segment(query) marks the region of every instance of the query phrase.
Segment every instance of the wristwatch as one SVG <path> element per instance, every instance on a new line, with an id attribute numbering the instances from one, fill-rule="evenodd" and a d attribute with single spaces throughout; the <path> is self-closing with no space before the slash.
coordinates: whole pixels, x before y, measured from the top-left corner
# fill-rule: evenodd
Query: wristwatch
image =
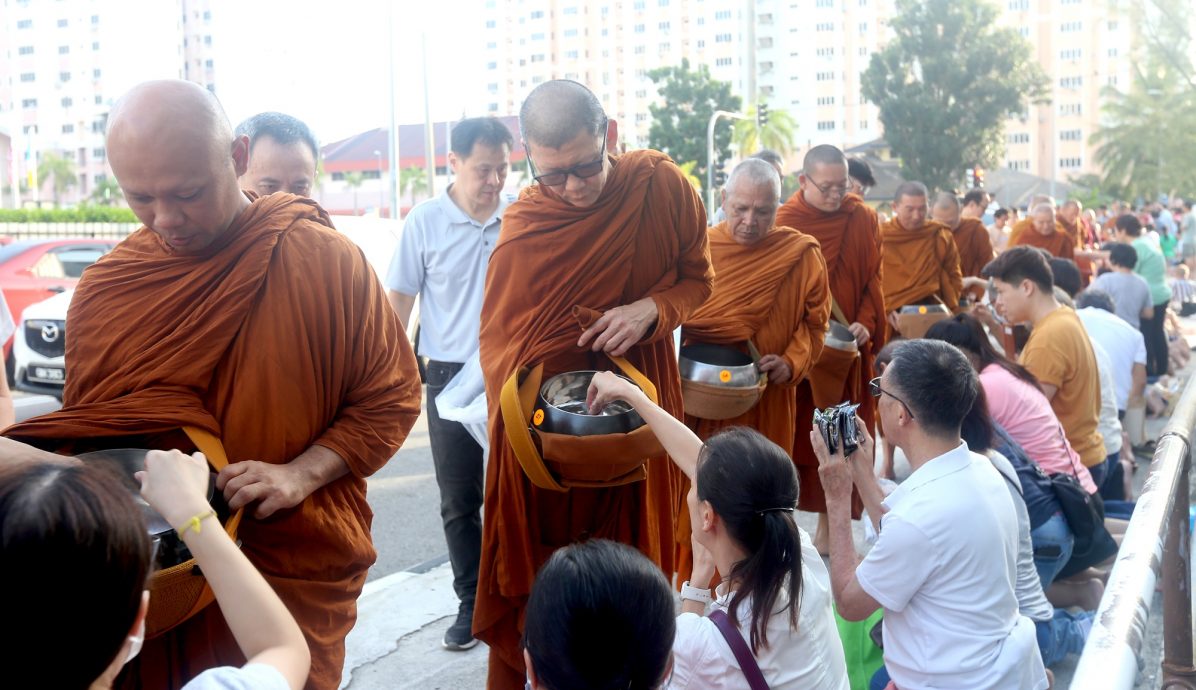
<path id="1" fill-rule="evenodd" d="M 681 588 L 680 595 L 681 599 L 698 602 L 707 605 L 712 602 L 711 589 L 706 589 L 698 588 L 691 586 L 689 581 L 685 581 Z"/>

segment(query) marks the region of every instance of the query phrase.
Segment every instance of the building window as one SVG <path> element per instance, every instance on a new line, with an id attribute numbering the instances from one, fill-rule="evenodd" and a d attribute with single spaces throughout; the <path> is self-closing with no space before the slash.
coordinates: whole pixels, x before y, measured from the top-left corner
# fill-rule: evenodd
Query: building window
<path id="1" fill-rule="evenodd" d="M 816 8 L 833 8 L 834 4 L 833 0 L 816 0 Z"/>
<path id="2" fill-rule="evenodd" d="M 100 42 L 96 41 L 92 43 L 92 50 L 97 52 L 100 48 Z"/>
<path id="3" fill-rule="evenodd" d="M 835 128 L 835 121 L 831 120 L 832 121 L 819 121 L 817 124 L 817 131 L 833 131 Z"/>
<path id="4" fill-rule="evenodd" d="M 1071 48 L 1060 51 L 1060 59 L 1067 61 L 1075 61 L 1080 59 L 1082 55 L 1082 49 L 1078 48 Z"/>
<path id="5" fill-rule="evenodd" d="M 212 45 L 212 36 L 210 35 L 205 35 L 204 38 L 204 44 L 209 46 Z"/>
<path id="6" fill-rule="evenodd" d="M 638 24 L 634 26 L 634 33 L 644 33 L 646 29 L 645 24 Z"/>
<path id="7" fill-rule="evenodd" d="M 545 61 L 545 54 L 536 54 L 531 56 L 530 60 L 532 63 L 541 62 Z"/>
<path id="8" fill-rule="evenodd" d="M 698 39 L 696 43 L 696 48 L 700 50 L 705 48 L 705 40 Z"/>
<path id="9" fill-rule="evenodd" d="M 92 155 L 93 159 L 98 160 L 104 160 L 106 156 L 104 147 L 93 148 Z"/>
<path id="10" fill-rule="evenodd" d="M 715 65 L 720 67 L 729 66 L 733 64 L 733 58 L 719 58 L 715 60 Z"/>
<path id="11" fill-rule="evenodd" d="M 822 22 L 816 24 L 815 29 L 818 32 L 827 32 L 834 31 L 834 23 L 830 22 Z"/>
<path id="12" fill-rule="evenodd" d="M 816 81 L 831 81 L 835 79 L 835 74 L 832 70 L 831 72 L 818 72 L 816 75 Z"/>
<path id="13" fill-rule="evenodd" d="M 634 47 L 633 53 L 637 55 L 642 55 L 646 53 L 646 46 L 642 45 L 638 45 Z"/>
<path id="14" fill-rule="evenodd" d="M 1111 58 L 1116 58 L 1119 53 L 1119 49 L 1116 47 L 1110 47 L 1107 52 L 1107 56 Z"/>
<path id="15" fill-rule="evenodd" d="M 545 12 L 537 10 L 530 13 L 530 19 L 538 19 L 543 18 Z"/>
<path id="16" fill-rule="evenodd" d="M 1082 141 L 1082 130 L 1078 129 L 1071 130 L 1065 130 L 1060 132 L 1060 141 Z"/>
<path id="17" fill-rule="evenodd" d="M 1083 80 L 1081 76 L 1072 76 L 1068 77 L 1064 77 L 1060 79 L 1060 87 L 1066 89 L 1077 88 L 1083 85 L 1082 84 Z"/>
<path id="18" fill-rule="evenodd" d="M 69 46 L 64 45 L 58 47 L 58 55 L 64 55 L 69 54 Z"/>
<path id="19" fill-rule="evenodd" d="M 866 130 L 870 129 L 870 121 L 866 120 L 859 120 L 859 129 Z M 861 0 L 862 3 L 865 0 Z"/>
<path id="20" fill-rule="evenodd" d="M 823 97 L 818 97 L 816 103 L 820 106 L 825 106 L 834 105 L 837 99 L 833 96 L 821 96 Z"/>
<path id="21" fill-rule="evenodd" d="M 575 50 L 570 50 L 565 53 L 565 58 L 574 60 L 579 59 L 579 51 Z"/>
<path id="22" fill-rule="evenodd" d="M 670 26 L 670 21 L 663 21 L 658 23 L 658 30 L 664 31 L 669 30 Z"/>
<path id="23" fill-rule="evenodd" d="M 1082 165 L 1082 159 L 1078 157 L 1069 157 L 1059 159 L 1059 168 L 1069 169 L 1080 168 Z"/>
<path id="24" fill-rule="evenodd" d="M 26 19 L 17 21 L 17 29 L 28 29 L 32 28 L 33 23 L 31 19 Z"/>
<path id="25" fill-rule="evenodd" d="M 715 36 L 715 43 L 729 43 L 732 39 L 732 35 L 729 33 L 725 33 L 723 34 L 719 34 Z"/>
<path id="26" fill-rule="evenodd" d="M 574 15 L 578 14 L 578 8 L 575 6 L 571 6 L 563 9 L 562 13 L 565 15 Z"/>
<path id="27" fill-rule="evenodd" d="M 832 47 L 824 47 L 816 49 L 816 55 L 819 57 L 833 57 L 835 53 L 835 49 Z"/>
<path id="28" fill-rule="evenodd" d="M 214 66 L 214 60 L 212 59 L 206 59 L 205 62 L 205 67 L 209 69 L 213 68 Z"/>
<path id="29" fill-rule="evenodd" d="M 494 20 L 487 20 L 485 24 L 485 28 L 492 29 L 496 28 L 496 21 Z"/>
<path id="30" fill-rule="evenodd" d="M 57 25 L 59 28 L 63 28 L 68 26 L 68 19 L 62 18 L 64 19 L 58 19 L 57 21 Z"/>
<path id="31" fill-rule="evenodd" d="M 64 124 L 61 129 L 63 134 L 69 134 L 74 132 L 74 124 Z"/>
<path id="32" fill-rule="evenodd" d="M 94 25 L 98 25 L 100 21 L 100 19 L 99 15 L 92 15 L 91 18 L 91 23 L 94 27 Z"/>
<path id="33" fill-rule="evenodd" d="M 1060 27 L 1060 31 L 1066 33 L 1082 31 L 1082 22 L 1080 21 L 1063 22 Z"/>
<path id="34" fill-rule="evenodd" d="M 63 97 L 61 100 L 61 106 L 65 108 L 70 108 L 73 104 L 73 99 L 70 97 Z"/>
<path id="35" fill-rule="evenodd" d="M 1065 116 L 1078 116 L 1082 114 L 1082 107 L 1080 103 L 1072 103 L 1068 104 L 1060 104 L 1059 114 Z"/>
<path id="36" fill-rule="evenodd" d="M 97 94 L 94 99 L 94 103 L 97 105 L 102 105 L 103 103 L 103 98 L 101 95 Z"/>
<path id="37" fill-rule="evenodd" d="M 37 107 L 37 99 L 31 98 L 27 99 L 22 99 L 22 108 L 29 109 Z"/>
<path id="38" fill-rule="evenodd" d="M 488 105 L 488 111 L 494 113 L 494 112 L 498 112 L 498 107 L 499 109 L 498 103 L 493 103 L 493 102 Z"/>
<path id="39" fill-rule="evenodd" d="M 497 69 L 497 62 L 492 61 L 487 63 L 487 69 L 493 70 Z"/>
<path id="40" fill-rule="evenodd" d="M 35 52 L 33 46 L 21 46 L 18 50 L 18 55 L 31 55 Z"/>
<path id="41" fill-rule="evenodd" d="M 1008 7 L 1009 11 L 1014 12 L 1025 12 L 1029 10 L 1029 0 L 1009 0 Z"/>
<path id="42" fill-rule="evenodd" d="M 719 11 L 716 11 L 714 16 L 715 20 L 727 20 L 731 19 L 732 13 L 728 10 L 723 10 Z"/>
<path id="43" fill-rule="evenodd" d="M 564 37 L 576 37 L 578 34 L 578 29 L 572 28 L 564 31 L 563 33 Z"/>
<path id="44" fill-rule="evenodd" d="M 59 82 L 65 82 L 70 81 L 71 77 L 71 73 L 68 71 L 64 71 L 59 73 Z"/>
<path id="45" fill-rule="evenodd" d="M 1007 135 L 1007 144 L 1024 144 L 1029 143 L 1030 139 L 1029 133 L 1021 132 L 1019 133 L 1011 133 Z"/>
<path id="46" fill-rule="evenodd" d="M 31 82 L 35 81 L 35 73 L 22 73 L 20 76 L 20 82 Z"/>
<path id="47" fill-rule="evenodd" d="M 100 68 L 97 68 L 93 69 L 93 78 L 98 80 L 101 76 L 102 72 Z"/>

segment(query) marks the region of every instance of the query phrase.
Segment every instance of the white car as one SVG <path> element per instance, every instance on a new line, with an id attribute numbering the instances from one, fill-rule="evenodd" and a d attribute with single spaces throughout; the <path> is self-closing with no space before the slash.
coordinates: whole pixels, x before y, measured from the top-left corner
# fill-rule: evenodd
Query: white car
<path id="1" fill-rule="evenodd" d="M 22 391 L 51 395 L 61 399 L 65 382 L 65 331 L 67 313 L 74 289 L 63 292 L 29 306 L 23 312 L 14 338 L 13 351 L 15 363 L 14 370 L 15 387 Z"/>

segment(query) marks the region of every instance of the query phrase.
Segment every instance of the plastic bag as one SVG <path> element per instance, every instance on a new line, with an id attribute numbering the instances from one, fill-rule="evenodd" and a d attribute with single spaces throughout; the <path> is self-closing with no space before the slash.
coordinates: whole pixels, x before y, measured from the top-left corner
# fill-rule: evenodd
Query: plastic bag
<path id="1" fill-rule="evenodd" d="M 468 359 L 460 370 L 433 401 L 441 418 L 461 423 L 488 455 L 488 411 L 480 362 L 479 352 L 475 351 Z"/>

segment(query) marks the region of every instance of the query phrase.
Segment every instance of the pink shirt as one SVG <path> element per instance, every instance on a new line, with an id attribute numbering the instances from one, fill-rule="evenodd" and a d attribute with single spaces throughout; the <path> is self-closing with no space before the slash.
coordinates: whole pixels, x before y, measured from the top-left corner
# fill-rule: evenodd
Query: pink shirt
<path id="1" fill-rule="evenodd" d="M 1008 433 L 1047 474 L 1061 473 L 1078 475 L 1080 482 L 1090 494 L 1097 490 L 1088 470 L 1068 442 L 1063 430 L 1046 397 L 1040 390 L 1015 376 L 999 365 L 991 364 L 979 373 L 979 377 L 987 398 L 989 412 L 995 422 L 1005 429 Z"/>

